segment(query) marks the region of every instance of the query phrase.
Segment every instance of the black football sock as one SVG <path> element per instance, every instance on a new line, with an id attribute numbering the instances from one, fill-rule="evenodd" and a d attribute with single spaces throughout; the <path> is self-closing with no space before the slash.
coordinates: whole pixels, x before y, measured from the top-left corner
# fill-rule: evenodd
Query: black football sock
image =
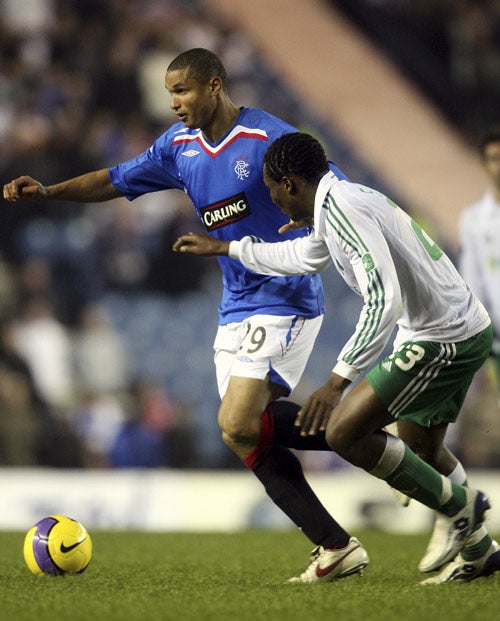
<path id="1" fill-rule="evenodd" d="M 280 446 L 272 446 L 259 455 L 260 459 L 254 462 L 253 472 L 262 483 L 269 497 L 303 532 L 315 545 L 320 545 L 329 549 L 346 547 L 351 536 L 330 516 L 305 479 L 301 464 L 295 455 L 287 448 Z"/>
<path id="2" fill-rule="evenodd" d="M 268 405 L 262 416 L 262 425 L 268 424 L 271 428 L 272 444 L 279 445 L 300 450 L 327 451 L 331 452 L 331 448 L 328 445 L 325 438 L 325 431 L 318 431 L 316 435 L 308 436 L 300 436 L 300 427 L 295 426 L 295 422 L 297 414 L 302 406 L 290 401 L 274 401 Z"/>

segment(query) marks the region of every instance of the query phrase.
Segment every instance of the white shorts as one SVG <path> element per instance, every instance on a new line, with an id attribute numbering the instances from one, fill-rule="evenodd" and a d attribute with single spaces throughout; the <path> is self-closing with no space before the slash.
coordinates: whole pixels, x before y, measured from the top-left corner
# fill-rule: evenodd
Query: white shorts
<path id="1" fill-rule="evenodd" d="M 214 355 L 219 393 L 222 399 L 226 391 L 231 376 L 245 377 L 264 380 L 268 377 L 271 382 L 283 385 L 288 395 L 300 380 L 322 324 L 323 315 L 310 319 L 294 315 L 290 316 L 281 316 L 258 314 L 250 317 L 243 321 L 219 326 L 214 343 Z"/>

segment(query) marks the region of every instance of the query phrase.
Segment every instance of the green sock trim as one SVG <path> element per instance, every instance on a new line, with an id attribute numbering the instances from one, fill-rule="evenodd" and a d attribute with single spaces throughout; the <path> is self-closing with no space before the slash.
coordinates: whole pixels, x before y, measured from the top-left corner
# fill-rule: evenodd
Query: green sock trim
<path id="1" fill-rule="evenodd" d="M 466 545 L 462 551 L 461 556 L 464 560 L 469 561 L 475 560 L 485 555 L 492 542 L 492 537 L 487 533 L 484 538 L 480 540 L 477 544 L 470 545 Z"/>

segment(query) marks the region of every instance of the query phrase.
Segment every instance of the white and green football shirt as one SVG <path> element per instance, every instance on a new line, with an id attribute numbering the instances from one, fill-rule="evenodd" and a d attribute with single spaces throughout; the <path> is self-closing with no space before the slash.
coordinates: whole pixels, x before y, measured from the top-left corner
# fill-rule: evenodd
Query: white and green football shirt
<path id="1" fill-rule="evenodd" d="M 334 372 L 352 381 L 374 364 L 384 348 L 396 324 L 398 329 L 394 345 L 395 350 L 404 341 L 434 341 L 448 343 L 462 341 L 478 333 L 490 324 L 490 318 L 481 303 L 472 293 L 450 260 L 414 220 L 386 196 L 366 186 L 338 179 L 331 171 L 323 177 L 318 186 L 315 200 L 314 229 L 308 237 L 270 244 L 258 243 L 249 236 L 230 244 L 230 256 L 241 260 L 246 267 L 260 273 L 285 275 L 321 272 L 333 263 L 349 286 L 363 297 L 363 306 L 354 332 L 341 351 Z"/>

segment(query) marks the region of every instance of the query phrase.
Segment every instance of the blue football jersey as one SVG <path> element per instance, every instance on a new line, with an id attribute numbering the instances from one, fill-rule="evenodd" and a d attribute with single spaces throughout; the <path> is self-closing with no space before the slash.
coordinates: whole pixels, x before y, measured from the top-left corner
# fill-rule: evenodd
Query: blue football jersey
<path id="1" fill-rule="evenodd" d="M 111 181 L 118 191 L 130 200 L 149 192 L 176 188 L 187 192 L 208 234 L 223 240 L 238 240 L 247 235 L 257 236 L 268 242 L 279 241 L 309 234 L 307 229 L 279 235 L 278 228 L 289 221 L 271 200 L 269 192 L 263 181 L 263 159 L 268 146 L 282 134 L 298 131 L 293 126 L 261 110 L 241 107 L 240 115 L 232 128 L 215 143 L 210 143 L 199 129 L 195 130 L 187 128 L 181 123 L 176 123 L 160 136 L 148 150 L 133 159 L 110 168 Z M 324 299 L 320 275 L 310 275 L 287 277 L 272 277 L 260 275 L 247 270 L 240 262 L 224 256 L 218 257 L 223 279 L 223 292 L 219 312 L 219 324 L 238 322 L 256 312 L 275 315 L 295 315 L 314 317 L 324 312 Z M 346 177 L 331 163 L 332 170 L 341 178 Z"/>

